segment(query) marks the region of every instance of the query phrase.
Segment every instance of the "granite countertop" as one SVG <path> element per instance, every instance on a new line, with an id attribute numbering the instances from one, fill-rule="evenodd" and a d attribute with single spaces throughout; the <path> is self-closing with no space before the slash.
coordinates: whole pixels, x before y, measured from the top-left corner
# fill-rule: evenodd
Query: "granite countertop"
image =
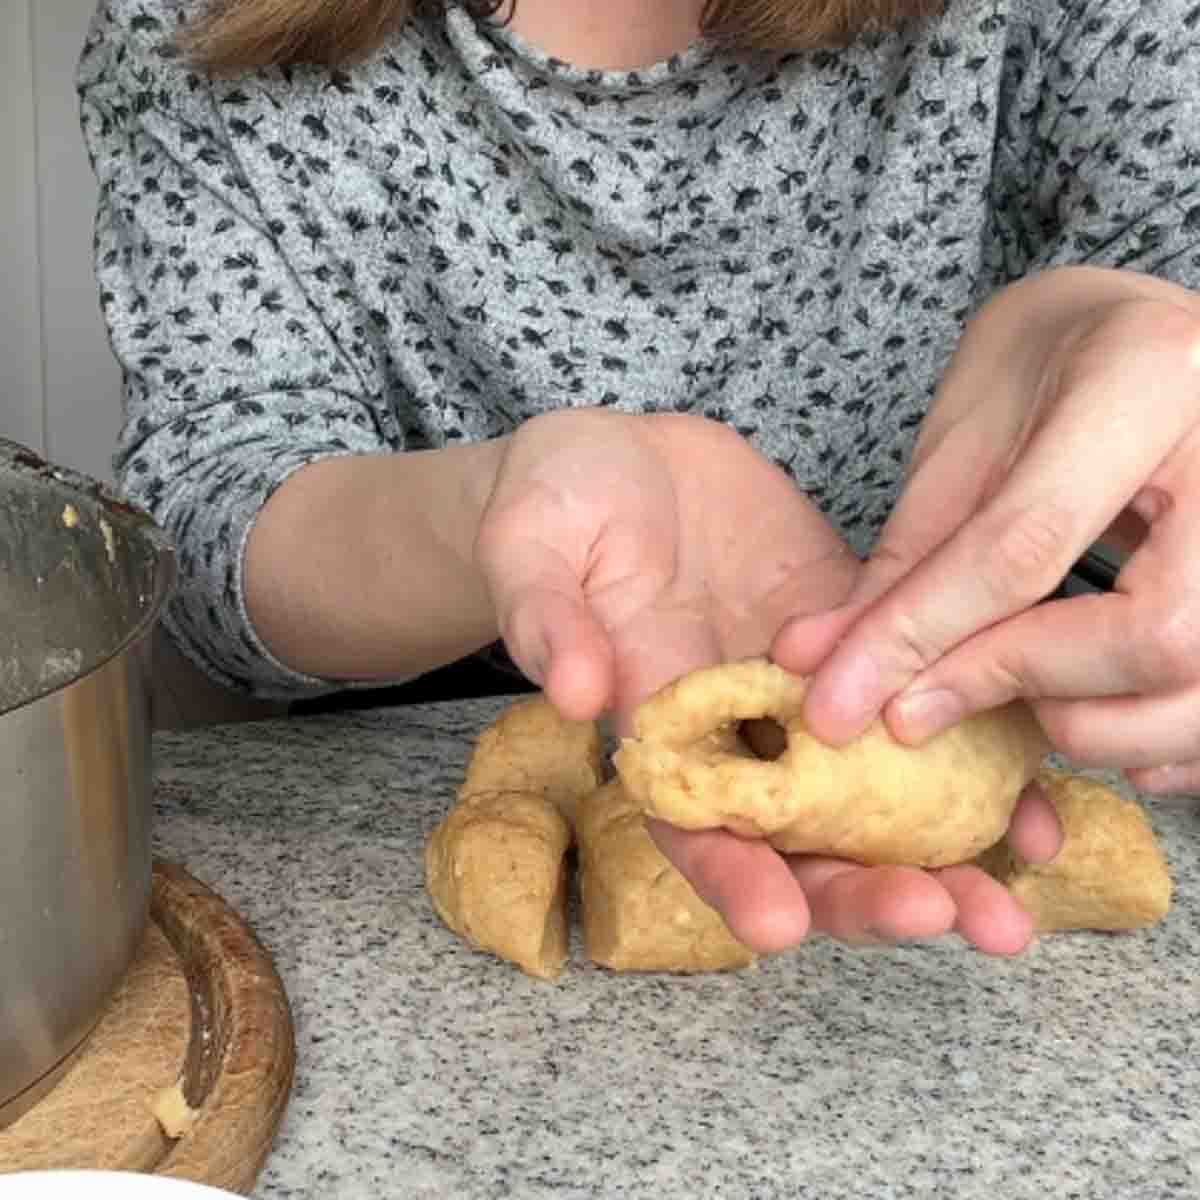
<path id="1" fill-rule="evenodd" d="M 1171 861 L 1177 896 L 1166 922 L 1148 932 L 1049 936 L 1014 962 L 984 958 L 957 942 L 855 952 L 823 939 L 742 973 L 689 978 L 615 975 L 586 963 L 579 950 L 557 983 L 540 982 L 460 944 L 434 917 L 423 888 L 422 846 L 453 796 L 473 740 L 500 707 L 491 700 L 218 727 L 156 736 L 157 850 L 218 890 L 254 927 L 274 957 L 294 1007 L 299 1061 L 290 1109 L 255 1194 L 263 1200 L 286 1197 L 559 1198 L 988 1197 L 1196 1197 L 1200 1188 L 1200 805 L 1159 804 L 1151 814 Z"/>

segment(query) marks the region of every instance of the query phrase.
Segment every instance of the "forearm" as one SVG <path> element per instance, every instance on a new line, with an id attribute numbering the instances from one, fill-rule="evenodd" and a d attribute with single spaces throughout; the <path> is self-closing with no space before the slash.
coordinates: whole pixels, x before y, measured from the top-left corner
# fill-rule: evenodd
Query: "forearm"
<path id="1" fill-rule="evenodd" d="M 280 662 L 297 671 L 328 679 L 373 680 L 409 678 L 478 649 L 498 636 L 487 588 L 472 559 L 475 536 L 503 451 L 504 441 L 492 441 L 442 450 L 391 455 L 358 455 L 321 460 L 293 474 L 268 501 L 253 526 L 246 549 L 246 601 L 256 633 Z"/>

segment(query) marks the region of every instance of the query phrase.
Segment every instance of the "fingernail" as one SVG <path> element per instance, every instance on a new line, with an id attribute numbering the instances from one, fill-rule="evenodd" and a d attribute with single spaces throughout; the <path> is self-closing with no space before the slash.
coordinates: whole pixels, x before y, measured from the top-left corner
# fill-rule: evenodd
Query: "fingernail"
<path id="1" fill-rule="evenodd" d="M 843 936 L 837 939 L 844 945 L 856 951 L 876 951 L 890 948 L 886 939 L 877 931 L 869 927 L 865 927 L 856 933 Z"/>
<path id="2" fill-rule="evenodd" d="M 858 934 L 843 939 L 844 943 L 860 951 L 883 951 L 921 944 L 927 939 L 912 937 L 903 937 L 869 925 L 863 927 Z"/>
<path id="3" fill-rule="evenodd" d="M 956 724 L 963 718 L 965 710 L 961 698 L 949 689 L 937 688 L 928 690 L 902 694 L 896 701 L 895 715 L 907 738 L 922 741 Z"/>

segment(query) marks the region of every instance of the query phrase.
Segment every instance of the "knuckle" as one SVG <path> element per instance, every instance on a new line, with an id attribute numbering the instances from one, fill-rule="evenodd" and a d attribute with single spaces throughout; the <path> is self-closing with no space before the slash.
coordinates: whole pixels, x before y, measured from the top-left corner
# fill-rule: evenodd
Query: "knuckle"
<path id="1" fill-rule="evenodd" d="M 1020 607 L 1039 599 L 1057 586 L 1069 565 L 1073 519 L 1064 509 L 1053 505 L 1039 504 L 1027 508 L 1010 518 L 991 536 L 985 536 L 982 556 L 985 581 L 997 597 L 1008 604 Z"/>
<path id="2" fill-rule="evenodd" d="M 988 706 L 1005 702 L 1020 696 L 1031 699 L 1037 698 L 1039 693 L 1036 679 L 1032 678 L 1028 665 L 1015 652 L 1007 651 L 1002 656 L 992 660 L 985 669 L 985 680 L 984 699 Z"/>
<path id="3" fill-rule="evenodd" d="M 1181 305 L 1162 299 L 1145 297 L 1133 299 L 1114 307 L 1107 320 L 1109 328 L 1103 331 L 1107 335 L 1120 335 L 1135 344 L 1151 348 L 1157 353 L 1181 359 L 1180 365 L 1196 370 L 1194 355 L 1200 339 L 1200 318 Z"/>
<path id="4" fill-rule="evenodd" d="M 1076 765 L 1086 767 L 1108 765 L 1103 754 L 1097 754 L 1097 746 L 1104 744 L 1103 733 L 1098 741 L 1095 731 L 1084 710 L 1078 704 L 1057 705 L 1052 715 L 1043 716 L 1043 724 L 1047 735 L 1056 750 Z"/>
<path id="5" fill-rule="evenodd" d="M 940 659 L 948 647 L 941 642 L 931 630 L 904 614 L 898 614 L 894 623 L 892 644 L 900 648 L 900 661 L 893 665 L 903 674 L 915 673 L 931 666 Z"/>
<path id="6" fill-rule="evenodd" d="M 1141 660 L 1139 673 L 1143 680 L 1160 688 L 1169 688 L 1195 682 L 1200 676 L 1200 614 L 1193 606 L 1178 604 L 1155 616 L 1136 640 L 1135 652 Z"/>
<path id="7" fill-rule="evenodd" d="M 1200 317 L 1181 304 L 1156 296 L 1140 296 L 1113 304 L 1086 333 L 1065 347 L 1063 360 L 1058 363 L 1060 385 L 1069 389 L 1109 370 L 1112 360 L 1111 347 L 1115 344 L 1138 347 L 1140 352 L 1153 355 L 1160 369 L 1173 367 L 1186 375 L 1195 375 L 1200 368 L 1196 353 L 1200 346 Z"/>

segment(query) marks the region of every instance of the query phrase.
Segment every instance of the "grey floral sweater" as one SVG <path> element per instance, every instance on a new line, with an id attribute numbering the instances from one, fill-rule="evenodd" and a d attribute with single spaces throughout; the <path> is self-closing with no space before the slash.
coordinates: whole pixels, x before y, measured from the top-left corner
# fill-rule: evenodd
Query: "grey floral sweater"
<path id="1" fill-rule="evenodd" d="M 1147 271 L 1200 288 L 1200 4 L 1195 0 L 953 0 L 939 21 L 851 48 L 769 61 L 732 58 L 701 42 L 679 58 L 633 73 L 577 71 L 456 7 L 411 25 L 370 61 L 351 70 L 269 70 L 214 84 L 171 53 L 180 0 L 103 0 L 79 67 L 84 131 L 101 187 L 96 260 L 102 305 L 125 376 L 127 415 L 116 458 L 121 483 L 177 539 L 182 579 L 167 625 L 186 653 L 226 685 L 278 697 L 322 687 L 273 660 L 249 622 L 242 587 L 242 552 L 256 513 L 289 473 L 323 456 L 403 451 L 501 435 L 535 413 L 571 404 L 701 413 L 728 421 L 792 474 L 860 551 L 866 550 L 896 497 L 915 432 L 967 316 L 1007 281 L 1056 264 L 1087 262 Z"/>

